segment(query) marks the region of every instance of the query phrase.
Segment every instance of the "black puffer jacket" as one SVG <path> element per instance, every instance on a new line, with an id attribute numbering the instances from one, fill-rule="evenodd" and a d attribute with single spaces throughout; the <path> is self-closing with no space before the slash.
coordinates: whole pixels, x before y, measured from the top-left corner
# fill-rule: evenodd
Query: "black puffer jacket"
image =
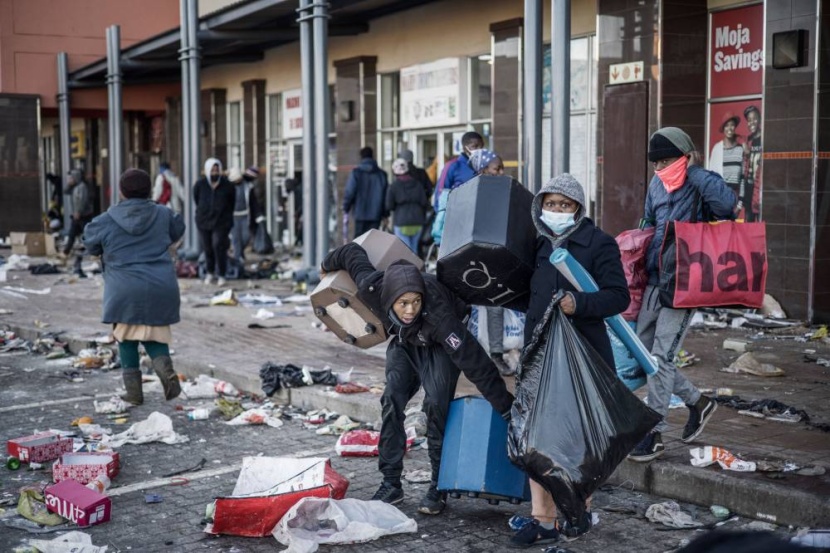
<path id="1" fill-rule="evenodd" d="M 399 175 L 387 190 L 386 201 L 386 210 L 393 213 L 393 226 L 423 225 L 426 223 L 426 213 L 429 206 L 429 201 L 422 183 L 409 175 Z"/>
<path id="2" fill-rule="evenodd" d="M 412 345 L 426 347 L 440 345 L 454 363 L 500 414 L 510 410 L 513 399 L 492 360 L 468 330 L 465 323 L 469 310 L 468 306 L 454 295 L 432 275 L 421 273 L 411 264 L 404 262 L 396 262 L 388 268 L 389 275 L 375 269 L 363 248 L 352 242 L 330 252 L 322 264 L 322 269 L 327 272 L 346 269 L 358 287 L 357 297 L 378 316 L 389 334 Z M 414 323 L 404 328 L 396 324 L 388 314 L 396 298 L 408 291 L 416 291 L 420 285 L 424 289 L 422 310 Z M 401 293 L 383 293 L 385 285 Z M 422 284 L 415 281 L 417 274 L 422 280 Z"/>

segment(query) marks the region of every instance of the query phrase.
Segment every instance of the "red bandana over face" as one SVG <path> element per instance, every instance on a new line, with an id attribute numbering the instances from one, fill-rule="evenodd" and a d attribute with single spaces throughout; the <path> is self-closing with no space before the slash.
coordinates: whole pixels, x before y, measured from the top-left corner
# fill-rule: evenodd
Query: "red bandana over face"
<path id="1" fill-rule="evenodd" d="M 661 180 L 667 192 L 671 193 L 679 189 L 685 183 L 687 170 L 687 159 L 684 155 L 664 169 L 654 172 Z"/>

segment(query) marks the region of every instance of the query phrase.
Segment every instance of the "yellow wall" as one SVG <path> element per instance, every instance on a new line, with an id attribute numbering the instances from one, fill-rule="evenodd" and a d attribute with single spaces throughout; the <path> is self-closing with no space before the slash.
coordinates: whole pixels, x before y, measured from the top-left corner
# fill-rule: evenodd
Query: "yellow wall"
<path id="1" fill-rule="evenodd" d="M 489 28 L 491 23 L 523 17 L 523 2 L 516 0 L 491 2 L 479 0 L 453 0 L 433 3 L 371 21 L 369 32 L 355 36 L 329 38 L 329 83 L 335 80 L 334 61 L 357 56 L 378 56 L 377 68 L 379 72 L 394 71 L 407 66 L 447 57 L 479 55 L 490 51 L 491 34 Z M 251 79 L 267 78 L 266 93 L 273 93 L 301 87 L 299 42 L 266 51 L 265 59 L 259 63 L 221 66 L 205 69 L 202 74 L 202 88 L 226 88 L 229 102 L 243 99 L 241 82 Z M 594 34 L 596 27 L 596 1 L 575 1 L 572 6 L 572 35 Z M 545 8 L 543 30 L 545 42 L 550 40 L 550 2 L 542 2 Z"/>

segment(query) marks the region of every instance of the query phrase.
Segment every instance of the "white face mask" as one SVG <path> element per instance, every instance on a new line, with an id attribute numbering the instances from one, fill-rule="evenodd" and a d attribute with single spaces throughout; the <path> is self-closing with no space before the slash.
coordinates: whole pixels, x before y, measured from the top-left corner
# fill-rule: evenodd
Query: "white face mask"
<path id="1" fill-rule="evenodd" d="M 575 220 L 574 213 L 556 212 L 542 210 L 541 219 L 556 235 L 560 235 L 575 224 Z"/>

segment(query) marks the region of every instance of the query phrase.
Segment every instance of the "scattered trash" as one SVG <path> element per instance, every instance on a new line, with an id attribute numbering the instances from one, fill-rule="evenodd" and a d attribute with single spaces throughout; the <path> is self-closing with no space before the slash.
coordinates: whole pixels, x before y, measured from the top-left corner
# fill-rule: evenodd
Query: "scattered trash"
<path id="1" fill-rule="evenodd" d="M 207 459 L 202 458 L 196 465 L 164 474 L 163 477 L 168 478 L 176 476 L 187 473 L 196 472 L 202 470 L 207 463 Z"/>
<path id="2" fill-rule="evenodd" d="M 73 368 L 96 369 L 112 368 L 114 354 L 111 349 L 103 347 L 99 347 L 94 349 L 84 349 L 80 351 L 73 362 Z"/>
<path id="3" fill-rule="evenodd" d="M 83 416 L 73 420 L 70 425 L 71 426 L 78 426 L 82 424 L 88 425 L 93 423 L 94 421 L 92 417 L 88 416 Z"/>
<path id="4" fill-rule="evenodd" d="M 333 423 L 317 429 L 316 432 L 319 435 L 338 435 L 356 429 L 360 427 L 360 423 L 353 421 L 346 415 L 342 415 Z"/>
<path id="5" fill-rule="evenodd" d="M 508 521 L 508 525 L 512 531 L 518 531 L 528 524 L 534 520 L 533 516 L 527 517 L 519 515 L 513 515 Z"/>
<path id="6" fill-rule="evenodd" d="M 691 353 L 684 349 L 682 349 L 675 355 L 674 362 L 677 367 L 682 369 L 692 365 L 700 359 L 697 356 Z"/>
<path id="7" fill-rule="evenodd" d="M 182 395 L 188 399 L 203 399 L 214 398 L 221 394 L 232 396 L 236 396 L 240 395 L 238 389 L 230 383 L 200 373 L 193 382 L 181 382 Z"/>
<path id="8" fill-rule="evenodd" d="M 275 313 L 272 312 L 264 308 L 260 308 L 252 317 L 261 320 L 267 320 L 276 317 Z"/>
<path id="9" fill-rule="evenodd" d="M 773 460 L 760 460 L 755 462 L 757 472 L 792 472 L 798 470 L 799 468 L 793 461 Z"/>
<path id="10" fill-rule="evenodd" d="M 408 517 L 394 506 L 378 501 L 364 501 L 356 499 L 334 499 L 309 497 L 303 499 L 293 506 L 277 525 L 273 532 L 274 537 L 282 544 L 287 546 L 292 553 L 315 553 L 321 544 L 366 543 L 387 535 L 417 532 L 417 522 Z"/>
<path id="11" fill-rule="evenodd" d="M 106 496 L 83 485 L 76 481 L 69 479 L 45 488 L 44 493 L 46 505 L 48 510 L 83 527 L 104 523 L 111 519 L 111 500 Z"/>
<path id="12" fill-rule="evenodd" d="M 431 482 L 432 478 L 432 470 L 413 469 L 408 471 L 403 475 L 404 479 L 411 483 L 427 483 Z"/>
<path id="13" fill-rule="evenodd" d="M 335 450 L 338 455 L 346 457 L 356 457 L 377 456 L 380 437 L 380 432 L 368 430 L 352 430 L 341 435 L 335 446 Z M 410 449 L 416 437 L 414 430 L 411 427 L 406 429 L 407 438 L 405 443 L 408 451 Z"/>
<path id="14" fill-rule="evenodd" d="M 734 373 L 742 373 L 751 374 L 756 376 L 769 377 L 785 376 L 785 371 L 768 363 L 761 363 L 755 358 L 751 352 L 747 352 L 743 354 L 727 368 L 722 369 L 721 372 Z"/>
<path id="15" fill-rule="evenodd" d="M 162 496 L 158 494 L 145 494 L 145 503 L 150 504 L 160 503 L 163 502 L 163 496 Z"/>
<path id="16" fill-rule="evenodd" d="M 712 505 L 710 508 L 711 513 L 718 519 L 726 519 L 731 514 L 728 508 L 718 505 Z"/>
<path id="17" fill-rule="evenodd" d="M 749 342 L 738 339 L 728 338 L 724 340 L 722 348 L 725 350 L 738 352 L 742 353 L 746 352 Z"/>
<path id="18" fill-rule="evenodd" d="M 321 384 L 333 386 L 338 384 L 337 378 L 328 367 L 321 370 L 315 370 L 310 367 L 305 366 L 301 368 L 292 364 L 278 365 L 267 361 L 260 369 L 260 376 L 262 383 L 262 390 L 269 397 L 282 388 L 291 388 Z"/>
<path id="19" fill-rule="evenodd" d="M 52 540 L 34 539 L 30 538 L 27 540 L 29 546 L 34 548 L 41 553 L 106 553 L 109 546 L 94 546 L 90 535 L 79 531 L 71 531 Z"/>
<path id="20" fill-rule="evenodd" d="M 83 484 L 88 484 L 100 476 L 105 476 L 110 479 L 118 475 L 120 468 L 120 455 L 115 452 L 88 452 L 84 453 L 66 453 L 56 460 L 52 466 L 52 473 L 53 479 L 56 483 L 64 480 L 71 479 Z"/>
<path id="21" fill-rule="evenodd" d="M 343 394 L 351 394 L 367 392 L 369 391 L 369 388 L 365 386 L 353 383 L 347 383 L 345 384 L 338 384 L 335 388 L 335 392 Z"/>
<path id="22" fill-rule="evenodd" d="M 50 512 L 47 508 L 44 496 L 39 489 L 29 488 L 23 488 L 20 492 L 17 504 L 16 512 L 26 519 L 41 525 L 50 526 L 55 526 L 65 523 L 64 519 L 57 515 Z"/>
<path id="23" fill-rule="evenodd" d="M 61 454 L 71 452 L 73 447 L 73 440 L 53 431 L 48 431 L 13 439 L 7 441 L 7 451 L 9 455 L 16 458 L 21 462 L 42 462 L 51 461 L 58 458 Z"/>
<path id="24" fill-rule="evenodd" d="M 764 531 L 775 531 L 777 528 L 775 524 L 770 523 L 756 520 L 749 523 L 744 528 L 749 530 Z"/>
<path id="25" fill-rule="evenodd" d="M 89 438 L 95 440 L 101 440 L 103 437 L 112 433 L 111 429 L 103 427 L 98 424 L 84 424 L 82 423 L 77 426 L 85 438 Z"/>
<path id="26" fill-rule="evenodd" d="M 96 414 L 118 414 L 125 413 L 128 409 L 128 405 L 124 400 L 117 396 L 114 396 L 107 400 L 100 402 L 96 400 L 93 402 Z"/>
<path id="27" fill-rule="evenodd" d="M 683 529 L 688 528 L 698 528 L 703 526 L 703 524 L 695 520 L 687 513 L 681 510 L 680 506 L 674 501 L 653 504 L 648 507 L 645 514 L 646 518 L 651 522 L 660 523 L 667 527 Z"/>
<path id="28" fill-rule="evenodd" d="M 205 529 L 205 533 L 255 537 L 263 537 L 270 534 L 280 519 L 303 497 L 314 497 L 343 499 L 350 482 L 334 470 L 327 458 L 249 457 L 244 457 L 242 468 L 231 496 L 219 497 L 208 507 L 206 514 L 209 521 Z"/>
<path id="29" fill-rule="evenodd" d="M 240 401 L 236 400 L 230 400 L 223 398 L 218 398 L 216 402 L 217 407 L 226 421 L 234 418 L 241 414 L 245 411 Z"/>
<path id="30" fill-rule="evenodd" d="M 173 430 L 172 420 L 167 416 L 158 412 L 152 412 L 146 420 L 134 424 L 126 431 L 108 438 L 105 443 L 114 448 L 118 448 L 127 443 L 140 444 L 158 441 L 168 444 L 174 444 L 187 442 L 190 439 L 186 436 L 178 434 Z"/>
<path id="31" fill-rule="evenodd" d="M 27 294 L 42 295 L 47 295 L 51 293 L 51 288 L 47 288 L 40 290 L 30 289 L 18 287 L 5 286 L 4 289 L 9 291 Z"/>
<path id="32" fill-rule="evenodd" d="M 787 317 L 780 303 L 769 294 L 765 294 L 762 306 L 760 311 L 763 316 L 775 319 L 783 319 Z"/>
<path id="33" fill-rule="evenodd" d="M 235 296 L 233 289 L 229 289 L 224 291 L 217 294 L 210 299 L 209 305 L 214 306 L 235 306 L 239 303 Z"/>
<path id="34" fill-rule="evenodd" d="M 772 421 L 789 423 L 802 422 L 806 423 L 807 425 L 825 432 L 830 432 L 830 424 L 824 423 L 812 422 L 806 411 L 795 408 L 773 399 L 764 399 L 752 401 L 747 401 L 743 400 L 738 396 L 733 396 L 729 398 L 717 398 L 718 402 L 732 408 L 737 409 L 739 414 L 759 418 L 765 418 Z"/>
<path id="35" fill-rule="evenodd" d="M 281 418 L 281 412 L 278 410 L 274 410 L 263 408 L 255 408 L 243 412 L 231 420 L 227 421 L 226 424 L 231 425 L 259 425 L 263 424 L 275 428 L 279 428 L 284 424 Z"/>
<path id="36" fill-rule="evenodd" d="M 207 408 L 197 408 L 191 410 L 187 412 L 187 418 L 192 421 L 207 420 L 210 418 L 210 414 L 213 409 Z"/>
<path id="37" fill-rule="evenodd" d="M 724 469 L 742 472 L 754 472 L 756 469 L 756 464 L 752 462 L 741 460 L 728 451 L 722 448 L 714 446 L 691 448 L 689 452 L 691 456 L 690 462 L 694 467 L 705 467 L 717 463 Z"/>
<path id="38" fill-rule="evenodd" d="M 279 297 L 260 294 L 244 294 L 237 299 L 240 304 L 253 306 L 258 305 L 272 305 L 280 308 L 283 304 Z"/>
<path id="39" fill-rule="evenodd" d="M 828 329 L 826 325 L 822 325 L 810 335 L 809 340 L 821 340 L 828 337 Z"/>
<path id="40" fill-rule="evenodd" d="M 820 476 L 826 474 L 826 467 L 818 465 L 812 465 L 814 466 L 809 466 L 796 470 L 795 474 L 803 476 Z"/>
<path id="41" fill-rule="evenodd" d="M 105 494 L 106 490 L 108 490 L 111 484 L 111 479 L 105 474 L 100 474 L 93 479 L 93 480 L 86 484 L 86 487 L 101 494 Z"/>
<path id="42" fill-rule="evenodd" d="M 825 358 L 819 357 L 815 355 L 815 350 L 809 350 L 809 353 L 805 351 L 804 358 L 804 362 L 812 362 L 824 367 L 830 367 L 830 358 Z"/>

